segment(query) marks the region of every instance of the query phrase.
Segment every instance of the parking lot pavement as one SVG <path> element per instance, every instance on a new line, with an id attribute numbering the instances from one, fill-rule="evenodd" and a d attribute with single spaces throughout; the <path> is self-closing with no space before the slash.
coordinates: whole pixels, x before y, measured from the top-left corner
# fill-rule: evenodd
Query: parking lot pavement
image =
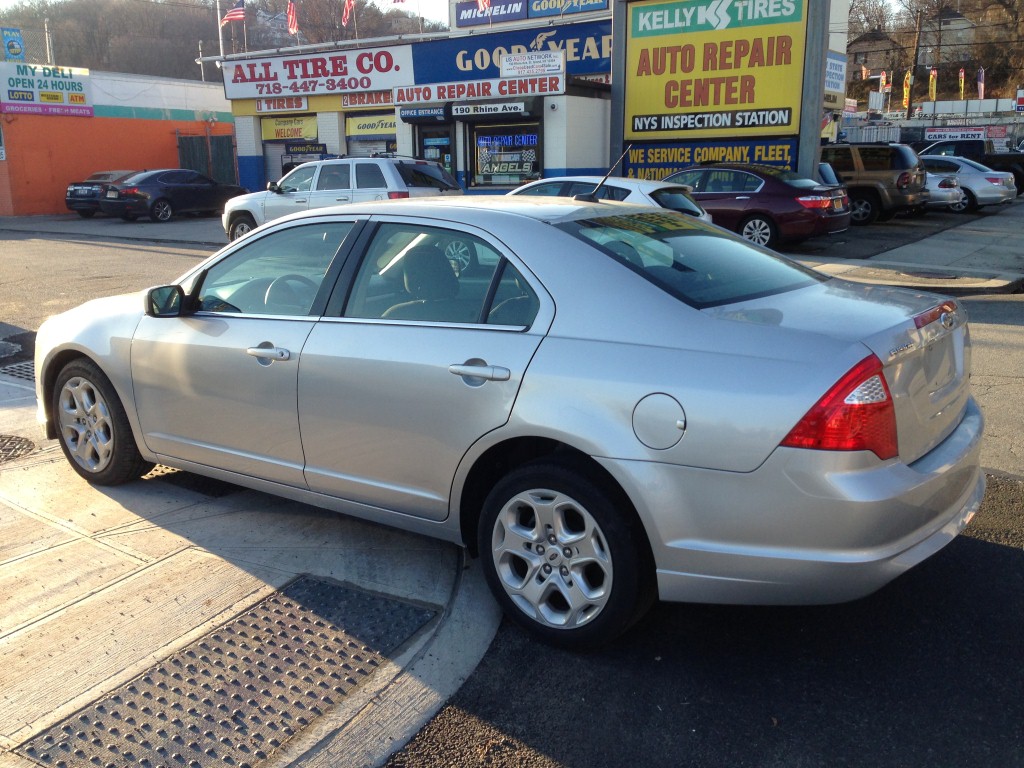
<path id="1" fill-rule="evenodd" d="M 332 765 L 323 756 L 343 754 L 368 765 L 401 745 L 425 723 L 472 671 L 497 629 L 500 614 L 479 573 L 458 547 L 161 467 L 142 481 L 113 488 L 90 487 L 72 471 L 56 443 L 40 441 L 34 422 L 34 394 L 29 382 L 0 368 L 0 409 L 5 437 L 26 440 L 28 450 L 0 449 L 0 765 L 129 765 L 145 759 L 186 764 Z"/>

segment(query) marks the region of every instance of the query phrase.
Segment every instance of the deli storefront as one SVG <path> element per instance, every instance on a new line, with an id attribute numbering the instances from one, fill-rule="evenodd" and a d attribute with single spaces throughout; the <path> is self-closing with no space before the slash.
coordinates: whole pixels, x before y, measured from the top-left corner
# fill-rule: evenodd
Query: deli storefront
<path id="1" fill-rule="evenodd" d="M 252 189 L 262 189 L 294 162 L 342 155 L 355 156 L 394 152 L 441 162 L 470 193 L 502 193 L 526 181 L 544 176 L 606 172 L 608 164 L 610 106 L 611 20 L 599 20 L 425 41 L 406 45 L 347 49 L 262 58 L 225 60 L 225 91 L 235 115 L 240 183 Z M 545 51 L 559 55 L 562 71 L 501 71 L 506 55 Z M 288 152 L 290 142 L 316 150 L 304 158 Z"/>

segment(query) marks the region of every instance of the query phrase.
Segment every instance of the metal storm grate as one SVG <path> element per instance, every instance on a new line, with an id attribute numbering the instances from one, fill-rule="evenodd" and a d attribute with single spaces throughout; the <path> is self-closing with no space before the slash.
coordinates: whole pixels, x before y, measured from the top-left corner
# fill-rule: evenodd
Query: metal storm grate
<path id="1" fill-rule="evenodd" d="M 361 684 L 399 646 L 434 616 L 434 611 L 310 577 L 302 577 L 232 621 L 105 697 L 17 748 L 17 752 L 45 766 L 79 767 L 180 766 L 255 766 Z"/>
<path id="2" fill-rule="evenodd" d="M 13 460 L 30 453 L 35 450 L 35 446 L 33 442 L 25 438 L 11 435 L 6 435 L 0 434 L 0 464 Z"/>
<path id="3" fill-rule="evenodd" d="M 0 367 L 0 374 L 32 382 L 35 380 L 34 371 L 34 362 L 30 361 L 23 361 L 25 362 L 16 363 Z"/>

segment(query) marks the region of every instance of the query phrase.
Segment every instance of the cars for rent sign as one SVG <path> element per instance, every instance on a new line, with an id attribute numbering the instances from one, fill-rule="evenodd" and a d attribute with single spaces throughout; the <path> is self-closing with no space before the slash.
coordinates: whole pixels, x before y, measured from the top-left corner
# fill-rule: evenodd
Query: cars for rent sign
<path id="1" fill-rule="evenodd" d="M 798 134 L 804 65 L 807 0 L 654 0 L 629 3 L 626 57 L 629 82 L 625 95 L 624 138 L 658 140 L 754 136 L 781 136 Z"/>

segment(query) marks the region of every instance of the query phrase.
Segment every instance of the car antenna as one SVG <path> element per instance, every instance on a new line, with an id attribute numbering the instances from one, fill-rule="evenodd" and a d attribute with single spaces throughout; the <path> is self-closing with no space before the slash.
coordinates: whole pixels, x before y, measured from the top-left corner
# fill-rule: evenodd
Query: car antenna
<path id="1" fill-rule="evenodd" d="M 581 193 L 573 196 L 574 200 L 585 202 L 598 202 L 596 195 L 599 190 L 611 175 L 615 168 L 620 164 L 632 147 L 632 144 L 628 144 L 624 151 L 596 186 L 589 193 Z"/>

